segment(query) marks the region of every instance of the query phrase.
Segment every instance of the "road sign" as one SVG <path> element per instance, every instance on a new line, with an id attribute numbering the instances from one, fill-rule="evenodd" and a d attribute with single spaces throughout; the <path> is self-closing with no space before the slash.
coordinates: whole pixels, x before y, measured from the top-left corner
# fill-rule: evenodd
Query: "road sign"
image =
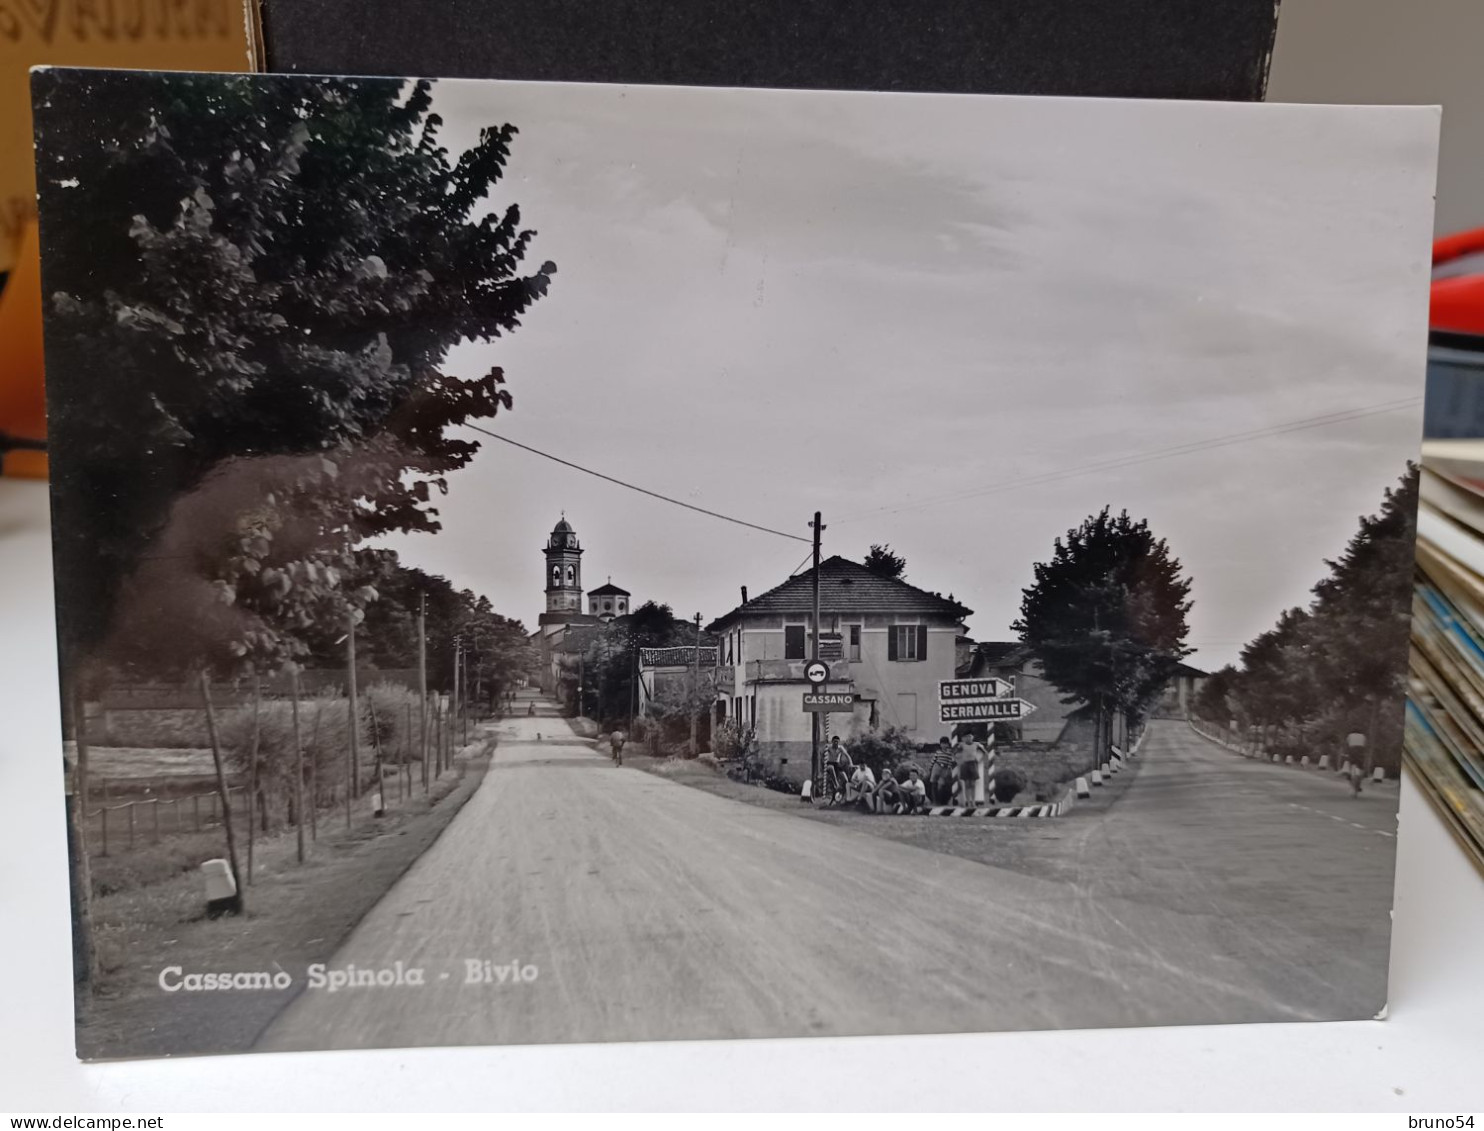
<path id="1" fill-rule="evenodd" d="M 805 669 L 806 678 L 811 684 L 818 685 L 823 683 L 829 678 L 829 666 L 822 661 L 814 660 L 809 663 Z"/>
<path id="2" fill-rule="evenodd" d="M 1005 698 L 940 704 L 940 721 L 944 723 L 965 722 L 1012 722 L 1019 721 L 1036 709 L 1034 705 L 1022 699 Z"/>
<path id="3" fill-rule="evenodd" d="M 807 712 L 817 713 L 838 712 L 850 712 L 854 710 L 854 692 L 805 692 L 803 696 L 803 709 Z"/>
<path id="4" fill-rule="evenodd" d="M 827 661 L 838 661 L 844 658 L 843 635 L 837 632 L 820 632 L 817 655 L 820 660 Z"/>
<path id="5" fill-rule="evenodd" d="M 985 677 L 978 679 L 964 679 L 939 682 L 939 695 L 940 703 L 961 702 L 998 699 L 1010 695 L 1014 689 L 1013 684 L 995 677 Z"/>

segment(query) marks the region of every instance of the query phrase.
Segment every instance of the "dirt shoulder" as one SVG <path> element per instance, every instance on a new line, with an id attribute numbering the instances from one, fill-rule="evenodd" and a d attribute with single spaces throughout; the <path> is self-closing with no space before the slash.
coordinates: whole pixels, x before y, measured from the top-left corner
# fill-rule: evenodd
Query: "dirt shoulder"
<path id="1" fill-rule="evenodd" d="M 319 832 L 302 865 L 297 863 L 294 833 L 278 836 L 259 846 L 253 884 L 246 889 L 246 915 L 206 920 L 198 876 L 192 875 L 94 901 L 94 919 L 101 952 L 121 956 L 108 964 L 95 992 L 79 1000 L 78 1055 L 86 1059 L 244 1052 L 303 985 L 302 970 L 311 963 L 327 962 L 353 928 L 443 831 L 482 782 L 495 742 L 488 734 L 457 757 L 452 768 L 422 796 L 421 789 L 382 819 L 370 815 L 368 798 L 347 830 L 342 818 L 321 816 Z M 159 983 L 162 969 L 179 966 L 184 973 L 294 971 L 294 987 L 280 992 L 165 992 Z"/>

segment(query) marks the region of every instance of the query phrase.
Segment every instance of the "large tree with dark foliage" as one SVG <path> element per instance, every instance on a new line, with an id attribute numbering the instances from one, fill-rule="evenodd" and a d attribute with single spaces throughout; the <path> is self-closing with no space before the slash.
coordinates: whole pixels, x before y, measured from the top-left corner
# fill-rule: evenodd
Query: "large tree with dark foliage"
<path id="1" fill-rule="evenodd" d="M 1241 651 L 1242 667 L 1228 676 L 1222 705 L 1203 695 L 1197 702 L 1198 711 L 1211 722 L 1222 723 L 1227 708 L 1234 708 L 1239 722 L 1253 729 L 1270 753 L 1332 757 L 1337 762 L 1350 754 L 1345 736 L 1356 731 L 1367 736 L 1366 757 L 1391 770 L 1398 768 L 1414 550 L 1418 471 L 1410 466 L 1398 484 L 1385 492 L 1378 514 L 1360 517 L 1358 528 L 1339 557 L 1327 563 L 1330 572 L 1314 586 L 1311 605 L 1283 613 L 1276 626 L 1255 638 Z"/>
<path id="2" fill-rule="evenodd" d="M 863 562 L 864 567 L 875 575 L 888 579 L 905 580 L 906 561 L 904 557 L 892 551 L 889 545 L 872 544 Z"/>
<path id="3" fill-rule="evenodd" d="M 389 669 L 412 669 L 419 663 L 419 610 L 424 612 L 427 680 L 430 690 L 447 693 L 455 689 L 455 652 L 460 654 L 461 691 L 483 707 L 492 709 L 504 693 L 513 689 L 517 679 L 533 674 L 535 655 L 522 623 L 496 614 L 488 598 L 454 586 L 447 578 L 399 563 L 393 551 L 364 549 L 357 555 L 362 580 L 376 589 L 378 599 L 366 607 L 364 619 L 358 631 L 358 654 L 368 666 Z M 340 658 L 331 640 L 316 640 L 314 659 L 325 666 L 335 666 Z"/>
<path id="4" fill-rule="evenodd" d="M 1021 616 L 1014 626 L 1049 679 L 1071 701 L 1091 706 L 1098 729 L 1094 744 L 1098 759 L 1110 740 L 1108 717 L 1116 709 L 1132 717 L 1146 709 L 1172 677 L 1189 649 L 1185 645 L 1191 583 L 1163 539 L 1156 538 L 1146 522 L 1105 508 L 1055 542 L 1052 560 L 1034 565 L 1034 584 L 1023 591 Z"/>
<path id="5" fill-rule="evenodd" d="M 114 628 L 120 593 L 172 522 L 172 512 L 197 492 L 229 499 L 237 509 L 193 516 L 209 537 L 177 540 L 180 569 L 217 588 L 228 654 L 269 667 L 302 651 L 293 625 L 325 613 L 278 607 L 301 581 L 332 582 L 320 596 L 354 612 L 372 595 L 327 591 L 352 573 L 355 542 L 385 532 L 438 529 L 432 494 L 475 454 L 475 443 L 445 434 L 450 425 L 491 416 L 511 403 L 500 370 L 469 379 L 441 371 L 451 345 L 506 334 L 550 284 L 552 263 L 524 274 L 522 262 L 534 233 L 523 228 L 516 205 L 490 209 L 486 200 L 503 176 L 515 130 L 509 124 L 485 129 L 476 146 L 454 160 L 440 144 L 430 84 L 373 79 L 299 81 L 270 77 L 48 71 L 35 78 L 35 112 L 42 138 L 38 169 L 47 256 L 48 358 L 56 499 L 56 565 L 64 656 L 73 661 L 96 650 Z"/>

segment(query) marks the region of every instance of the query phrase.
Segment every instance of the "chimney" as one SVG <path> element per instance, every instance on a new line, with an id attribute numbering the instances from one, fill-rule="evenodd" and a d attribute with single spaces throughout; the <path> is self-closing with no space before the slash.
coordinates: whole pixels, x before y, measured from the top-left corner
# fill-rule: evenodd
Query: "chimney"
<path id="1" fill-rule="evenodd" d="M 748 591 L 746 586 L 741 586 L 741 603 L 745 606 L 748 601 Z"/>

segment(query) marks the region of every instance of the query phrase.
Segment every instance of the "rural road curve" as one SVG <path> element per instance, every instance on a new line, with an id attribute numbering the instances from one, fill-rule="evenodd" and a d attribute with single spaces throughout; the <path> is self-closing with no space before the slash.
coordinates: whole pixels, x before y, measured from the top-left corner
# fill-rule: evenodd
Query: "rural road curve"
<path id="1" fill-rule="evenodd" d="M 304 991 L 265 1032 L 256 1047 L 267 1050 L 933 1032 L 1308 1019 L 1367 1015 L 1380 1007 L 1386 918 L 1370 925 L 1382 949 L 1354 934 L 1364 913 L 1375 917 L 1380 878 L 1356 899 L 1353 861 L 1325 907 L 1308 906 L 1309 881 L 1294 884 L 1295 854 L 1342 837 L 1324 867 L 1372 847 L 1390 906 L 1390 844 L 1377 832 L 1342 827 L 1323 812 L 1331 782 L 1294 782 L 1300 771 L 1256 766 L 1196 739 L 1180 724 L 1155 724 L 1137 782 L 1109 813 L 1058 822 L 1069 832 L 1046 846 L 1071 867 L 1071 881 L 1020 874 L 714 795 L 607 761 L 553 717 L 517 718 L 497 724 L 502 742 L 482 785 L 445 832 L 355 929 L 330 966 L 425 968 L 426 986 Z M 537 968 L 531 981 L 465 985 L 469 959 Z M 1232 779 L 1212 804 L 1192 778 L 1213 770 Z M 1315 961 L 1332 932 L 1338 948 L 1333 964 Z M 1254 853 L 1266 863 L 1257 875 L 1245 872 Z M 1334 789 L 1334 808 L 1358 804 Z"/>

